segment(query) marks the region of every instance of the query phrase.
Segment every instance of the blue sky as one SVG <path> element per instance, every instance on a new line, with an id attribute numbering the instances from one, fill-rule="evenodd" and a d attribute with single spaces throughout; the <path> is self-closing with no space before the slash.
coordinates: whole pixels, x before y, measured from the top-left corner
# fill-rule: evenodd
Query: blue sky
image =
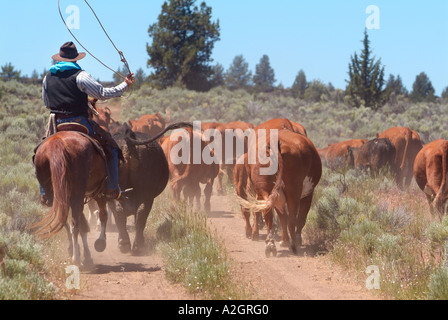
<path id="1" fill-rule="evenodd" d="M 408 0 L 315 0 L 311 1 L 295 0 L 206 0 L 207 4 L 213 8 L 213 20 L 219 19 L 221 30 L 221 40 L 217 42 L 213 53 L 214 63 L 221 63 L 226 70 L 236 55 L 242 54 L 253 72 L 262 55 L 268 54 L 278 82 L 290 88 L 300 68 L 304 70 L 308 80 L 318 79 L 326 83 L 332 82 L 335 87 L 344 88 L 350 56 L 363 48 L 361 43 L 366 21 L 371 16 L 365 12 L 368 5 L 375 5 L 380 11 L 380 22 L 379 29 L 368 30 L 374 55 L 380 58 L 385 67 L 386 77 L 391 73 L 402 77 L 405 86 L 410 90 L 417 74 L 423 71 L 427 73 L 438 94 L 448 85 L 448 0 L 428 0 L 424 1 Z M 0 65 L 10 62 L 24 74 L 30 75 L 35 68 L 39 73 L 51 65 L 51 56 L 58 51 L 62 43 L 73 40 L 60 19 L 57 7 L 57 0 L 0 1 Z M 116 0 L 91 0 L 89 1 L 117 46 L 123 51 L 132 70 L 142 67 L 148 75 L 146 43 L 151 41 L 147 32 L 149 25 L 156 22 L 164 0 L 130 0 L 125 2 Z M 71 15 L 64 10 L 72 4 L 80 9 L 80 28 L 73 31 L 80 41 L 93 53 L 113 68 L 121 66 L 118 55 L 105 36 L 83 0 L 60 0 L 64 18 Z M 112 73 L 89 56 L 80 62 L 81 66 L 95 77 L 104 80 L 112 80 Z"/>

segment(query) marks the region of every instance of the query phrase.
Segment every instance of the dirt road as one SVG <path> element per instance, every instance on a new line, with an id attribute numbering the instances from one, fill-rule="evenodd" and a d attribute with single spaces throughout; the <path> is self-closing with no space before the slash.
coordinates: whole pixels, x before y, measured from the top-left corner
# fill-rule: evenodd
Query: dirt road
<path id="1" fill-rule="evenodd" d="M 347 300 L 376 299 L 377 297 L 366 289 L 363 283 L 356 282 L 341 269 L 330 265 L 325 257 L 317 257 L 307 256 L 306 246 L 298 256 L 291 255 L 288 249 L 277 246 L 278 252 L 277 257 L 266 258 L 264 252 L 264 241 L 254 242 L 245 238 L 243 219 L 230 196 L 212 196 L 212 212 L 209 219 L 210 228 L 224 241 L 229 257 L 233 260 L 234 270 L 239 278 L 246 282 L 255 299 L 281 300 L 312 300 L 317 299 L 330 300 L 343 299 Z M 199 298 L 187 293 L 183 287 L 173 284 L 166 280 L 164 276 L 162 259 L 156 255 L 137 257 L 121 254 L 116 247 L 117 239 L 117 234 L 113 232 L 108 232 L 108 247 L 104 253 L 91 252 L 97 268 L 89 273 L 82 273 L 80 278 L 81 290 L 71 295 L 68 299 L 85 300 L 131 299 L 160 300 L 182 300 Z M 92 234 L 90 238 L 92 244 L 97 234 Z M 261 237 L 265 236 L 262 229 Z"/>

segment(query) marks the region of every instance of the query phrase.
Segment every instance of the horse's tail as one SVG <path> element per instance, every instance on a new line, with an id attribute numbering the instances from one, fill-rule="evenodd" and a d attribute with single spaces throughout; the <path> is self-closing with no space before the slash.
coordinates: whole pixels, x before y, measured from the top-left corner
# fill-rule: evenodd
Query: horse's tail
<path id="1" fill-rule="evenodd" d="M 71 174 L 68 154 L 64 143 L 61 138 L 55 138 L 53 140 L 53 147 L 48 158 L 50 167 L 52 188 L 53 190 L 53 207 L 47 214 L 42 221 L 32 226 L 32 229 L 38 228 L 34 233 L 45 239 L 51 237 L 62 229 L 66 224 L 70 207 L 70 186 L 69 179 Z"/>

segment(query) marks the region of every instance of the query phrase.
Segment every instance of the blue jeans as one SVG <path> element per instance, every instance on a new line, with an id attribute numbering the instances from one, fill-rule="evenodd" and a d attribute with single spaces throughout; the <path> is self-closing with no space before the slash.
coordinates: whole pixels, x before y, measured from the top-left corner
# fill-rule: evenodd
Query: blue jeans
<path id="1" fill-rule="evenodd" d="M 77 117 L 62 118 L 64 119 L 59 118 L 59 120 L 56 116 L 56 125 L 62 124 L 65 123 L 78 123 L 86 127 L 89 131 L 89 136 L 92 136 L 93 134 L 93 130 L 89 122 L 85 116 L 75 116 Z"/>

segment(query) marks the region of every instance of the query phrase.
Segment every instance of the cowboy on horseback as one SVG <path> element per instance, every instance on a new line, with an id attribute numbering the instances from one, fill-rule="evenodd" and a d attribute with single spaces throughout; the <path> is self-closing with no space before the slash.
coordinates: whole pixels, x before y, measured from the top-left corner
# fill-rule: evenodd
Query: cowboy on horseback
<path id="1" fill-rule="evenodd" d="M 53 55 L 52 59 L 59 62 L 52 66 L 43 81 L 43 87 L 42 96 L 46 106 L 54 116 L 57 126 L 71 123 L 75 123 L 84 127 L 87 134 L 97 139 L 100 143 L 108 157 L 109 177 L 106 182 L 106 189 L 105 196 L 111 199 L 119 199 L 121 195 L 121 191 L 118 183 L 118 175 L 119 157 L 121 154 L 121 150 L 113 139 L 110 133 L 101 128 L 98 124 L 89 118 L 89 106 L 88 95 L 99 100 L 105 100 L 116 97 L 121 97 L 128 87 L 132 86 L 134 82 L 133 73 L 129 74 L 120 85 L 110 88 L 105 88 L 99 83 L 88 73 L 80 68 L 77 62 L 85 57 L 87 53 L 78 53 L 76 46 L 73 42 L 68 42 L 62 45 L 58 54 Z M 43 204 L 51 205 L 51 201 L 47 196 L 41 186 L 41 200 Z"/>

